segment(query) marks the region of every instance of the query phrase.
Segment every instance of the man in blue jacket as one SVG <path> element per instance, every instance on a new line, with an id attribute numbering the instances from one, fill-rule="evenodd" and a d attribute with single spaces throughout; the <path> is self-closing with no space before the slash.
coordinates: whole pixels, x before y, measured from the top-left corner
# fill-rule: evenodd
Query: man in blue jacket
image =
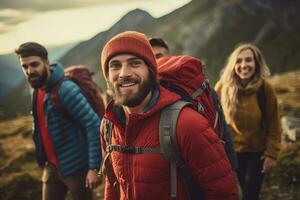
<path id="1" fill-rule="evenodd" d="M 101 159 L 99 126 L 100 120 L 77 85 L 72 80 L 64 80 L 59 87 L 58 92 L 60 103 L 67 115 L 63 115 L 54 108 L 53 103 L 50 98 L 51 91 L 54 87 L 64 76 L 64 70 L 59 64 L 50 65 L 49 63 L 47 50 L 42 45 L 32 42 L 27 42 L 19 46 L 15 51 L 19 58 L 24 73 L 31 87 L 34 89 L 32 101 L 32 110 L 34 126 L 33 137 L 36 148 L 36 155 L 38 164 L 43 168 L 42 182 L 43 182 L 42 200 L 63 200 L 68 190 L 69 190 L 75 200 L 87 200 L 92 199 L 92 189 L 96 188 L 101 182 L 101 178 L 97 174 L 100 165 Z"/>

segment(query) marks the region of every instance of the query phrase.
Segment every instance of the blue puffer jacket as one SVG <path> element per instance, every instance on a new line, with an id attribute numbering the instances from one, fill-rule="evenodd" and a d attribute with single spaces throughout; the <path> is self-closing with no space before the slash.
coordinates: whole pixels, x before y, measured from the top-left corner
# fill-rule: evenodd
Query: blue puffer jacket
<path id="1" fill-rule="evenodd" d="M 51 137 L 58 162 L 58 168 L 62 175 L 66 177 L 71 175 L 78 170 L 84 167 L 88 167 L 90 169 L 99 169 L 101 158 L 100 135 L 99 131 L 100 119 L 87 102 L 80 89 L 73 81 L 67 80 L 63 81 L 58 92 L 61 104 L 64 109 L 71 118 L 64 117 L 54 109 L 53 104 L 49 98 L 49 93 L 56 83 L 65 75 L 62 67 L 56 64 L 51 66 L 52 74 L 50 79 L 46 88 L 46 94 L 44 100 L 44 110 L 49 133 Z M 36 152 L 37 160 L 40 165 L 44 165 L 47 159 L 41 141 L 36 110 L 36 95 L 33 95 L 32 107 L 34 123 L 33 137 L 36 148 Z"/>

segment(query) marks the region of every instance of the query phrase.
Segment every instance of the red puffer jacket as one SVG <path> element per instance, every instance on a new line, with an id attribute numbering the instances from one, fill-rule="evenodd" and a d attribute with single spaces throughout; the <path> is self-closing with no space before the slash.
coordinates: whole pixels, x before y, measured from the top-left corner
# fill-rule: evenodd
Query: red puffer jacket
<path id="1" fill-rule="evenodd" d="M 223 145 L 219 139 L 210 127 L 206 119 L 189 107 L 183 109 L 179 117 L 177 127 L 177 135 L 178 141 L 182 155 L 187 165 L 196 179 L 203 189 L 206 200 L 231 199 L 238 200 L 236 180 L 224 150 Z M 136 154 L 119 152 L 113 151 L 110 157 L 114 174 L 115 174 L 118 184 L 116 187 L 112 187 L 106 177 L 105 194 L 105 199 L 110 200 L 116 199 L 129 200 L 139 199 L 140 200 L 161 200 L 171 199 L 170 194 L 170 167 L 168 162 L 159 154 Z M 106 111 L 105 118 L 113 122 L 114 126 L 112 137 L 112 144 L 117 144 L 127 146 L 154 148 L 160 147 L 159 142 L 158 129 L 160 114 L 160 110 L 179 99 L 179 96 L 160 87 L 160 93 L 158 101 L 150 111 L 140 114 L 130 114 L 126 129 L 123 129 L 114 111 L 113 103 L 109 105 Z M 180 175 L 178 175 L 177 190 L 177 199 L 183 200 L 187 198 L 183 183 Z M 102 141 L 103 153 L 106 148 L 102 130 Z"/>

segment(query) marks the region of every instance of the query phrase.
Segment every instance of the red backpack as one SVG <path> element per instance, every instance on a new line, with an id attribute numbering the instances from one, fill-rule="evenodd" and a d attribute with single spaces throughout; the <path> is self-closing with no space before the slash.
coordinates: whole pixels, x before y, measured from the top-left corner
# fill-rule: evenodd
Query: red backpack
<path id="1" fill-rule="evenodd" d="M 79 65 L 75 65 L 77 66 L 71 66 L 65 69 L 65 76 L 60 80 L 56 84 L 50 93 L 50 98 L 53 103 L 55 110 L 56 110 L 61 113 L 65 116 L 69 116 L 67 114 L 62 107 L 60 103 L 58 92 L 59 88 L 61 84 L 64 80 L 71 80 L 77 84 L 81 89 L 83 94 L 93 109 L 101 119 L 103 115 L 105 108 L 101 90 L 97 86 L 93 81 L 92 78 L 93 73 L 85 66 Z"/>
<path id="2" fill-rule="evenodd" d="M 208 79 L 205 76 L 203 70 L 203 65 L 201 61 L 193 57 L 189 56 L 165 56 L 157 60 L 158 68 L 158 78 L 162 86 L 166 87 L 168 89 L 181 95 L 182 99 L 192 103 L 192 107 L 205 117 L 209 122 L 219 136 L 221 136 L 221 132 L 218 120 L 218 113 L 211 92 L 211 88 L 209 85 Z"/>

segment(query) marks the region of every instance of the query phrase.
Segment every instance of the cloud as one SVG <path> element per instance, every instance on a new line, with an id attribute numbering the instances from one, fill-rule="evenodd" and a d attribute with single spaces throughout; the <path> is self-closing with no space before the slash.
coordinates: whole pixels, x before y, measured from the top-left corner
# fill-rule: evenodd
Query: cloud
<path id="1" fill-rule="evenodd" d="M 57 0 L 1 0 L 0 5 L 0 9 L 11 9 L 39 11 L 46 11 L 55 10 L 66 9 L 82 7 L 92 6 L 99 5 L 103 5 L 119 3 L 124 3 L 124 1 L 122 0 L 73 0 L 69 1 Z M 136 1 L 138 0 L 128 0 L 125 2 L 131 2 Z"/>
<path id="2" fill-rule="evenodd" d="M 55 11 L 59 10 L 70 9 L 95 6 L 113 4 L 120 3 L 124 3 L 124 0 L 74 0 L 70 1 L 56 0 L 0 0 L 0 34 L 10 31 L 14 30 L 15 26 L 29 19 L 42 12 Z M 138 0 L 128 0 L 125 2 L 133 2 Z"/>
<path id="3" fill-rule="evenodd" d="M 0 17 L 11 17 L 20 16 L 21 14 L 21 12 L 17 10 L 13 9 L 3 9 L 1 10 L 0 11 Z"/>
<path id="4" fill-rule="evenodd" d="M 12 9 L 4 9 L 0 10 L 0 34 L 13 30 L 16 25 L 29 19 L 33 14 L 31 11 L 27 11 L 21 12 L 20 10 Z"/>

